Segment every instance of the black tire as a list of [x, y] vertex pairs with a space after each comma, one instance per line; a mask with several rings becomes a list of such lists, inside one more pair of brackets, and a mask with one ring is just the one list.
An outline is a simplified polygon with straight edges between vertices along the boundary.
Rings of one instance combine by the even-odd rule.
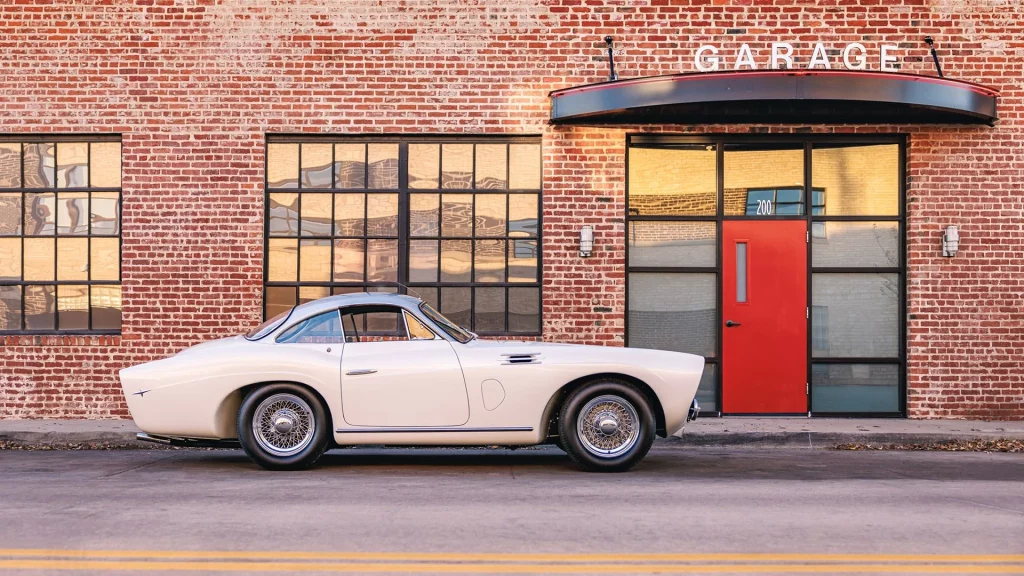
[[[325, 452], [330, 442], [330, 424], [325, 408], [316, 396], [302, 386], [281, 383], [262, 386], [251, 391], [242, 402], [237, 419], [237, 431], [240, 444], [247, 455], [260, 467], [270, 470], [299, 470], [311, 467]], [[300, 416], [288, 421], [301, 421], [307, 407], [312, 416], [312, 423], [306, 427], [312, 434], [306, 433], [293, 446], [285, 446], [278, 451], [273, 450], [271, 442], [280, 440], [280, 444], [290, 443], [291, 439], [283, 439], [274, 435], [274, 430], [260, 435], [254, 430], [253, 419], [263, 403], [273, 398], [277, 402], [281, 402], [284, 410], [295, 409], [292, 413]], [[290, 414], [286, 412], [276, 412], [282, 414]], [[270, 413], [270, 409], [263, 412]]]
[[[585, 470], [595, 472], [622, 472], [630, 469], [646, 456], [653, 443], [655, 434], [655, 418], [645, 395], [632, 384], [619, 380], [603, 379], [586, 384], [570, 394], [560, 410], [558, 426], [560, 444], [573, 460]], [[621, 408], [628, 417], [619, 422], [615, 434], [619, 434], [622, 422], [633, 418], [626, 406], [633, 408], [639, 428], [633, 440], [621, 440], [621, 450], [603, 454], [597, 453], [601, 448], [593, 444], [588, 449], [586, 439], [582, 438], [577, 425], [581, 412], [586, 409], [590, 412], [602, 410], [610, 406]], [[616, 440], [614, 434], [597, 436], [614, 444]], [[598, 402], [588, 408], [592, 401]]]

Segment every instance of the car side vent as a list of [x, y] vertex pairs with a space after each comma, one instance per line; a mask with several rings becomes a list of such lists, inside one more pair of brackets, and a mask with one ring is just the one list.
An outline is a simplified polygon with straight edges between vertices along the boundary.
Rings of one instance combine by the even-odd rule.
[[501, 363], [505, 365], [512, 364], [540, 364], [540, 353], [515, 353], [513, 354], [502, 354], [503, 360]]

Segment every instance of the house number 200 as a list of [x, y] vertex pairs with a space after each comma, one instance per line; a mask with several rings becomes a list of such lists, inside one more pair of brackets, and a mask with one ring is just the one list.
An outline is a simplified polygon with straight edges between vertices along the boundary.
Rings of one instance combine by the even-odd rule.
[[760, 216], [763, 215], [772, 215], [773, 206], [771, 200], [758, 200], [758, 205], [756, 215]]

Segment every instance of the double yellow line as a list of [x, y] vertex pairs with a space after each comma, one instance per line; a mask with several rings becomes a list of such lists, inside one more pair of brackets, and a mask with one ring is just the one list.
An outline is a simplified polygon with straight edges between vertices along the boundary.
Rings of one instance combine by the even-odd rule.
[[0, 549], [0, 571], [23, 570], [249, 572], [426, 573], [538, 574], [632, 574], [657, 573], [689, 574], [698, 573], [752, 574], [783, 573], [862, 574], [866, 573], [957, 574], [1024, 574], [1024, 555], [738, 554], [505, 554], [469, 553], [389, 553], [265, 551], [109, 550]]

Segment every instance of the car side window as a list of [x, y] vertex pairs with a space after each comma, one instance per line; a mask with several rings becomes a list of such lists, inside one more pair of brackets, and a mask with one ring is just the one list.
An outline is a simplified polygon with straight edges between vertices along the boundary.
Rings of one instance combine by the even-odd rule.
[[361, 306], [342, 310], [342, 324], [344, 329], [346, 342], [366, 342], [428, 340], [436, 339], [436, 335], [416, 318], [400, 307], [388, 306]]
[[289, 328], [277, 338], [277, 343], [312, 343], [317, 344], [340, 343], [345, 341], [345, 335], [342, 329], [339, 313], [336, 309], [306, 319]]
[[418, 319], [407, 311], [404, 311], [404, 315], [409, 336], [413, 340], [432, 340], [438, 337]]

